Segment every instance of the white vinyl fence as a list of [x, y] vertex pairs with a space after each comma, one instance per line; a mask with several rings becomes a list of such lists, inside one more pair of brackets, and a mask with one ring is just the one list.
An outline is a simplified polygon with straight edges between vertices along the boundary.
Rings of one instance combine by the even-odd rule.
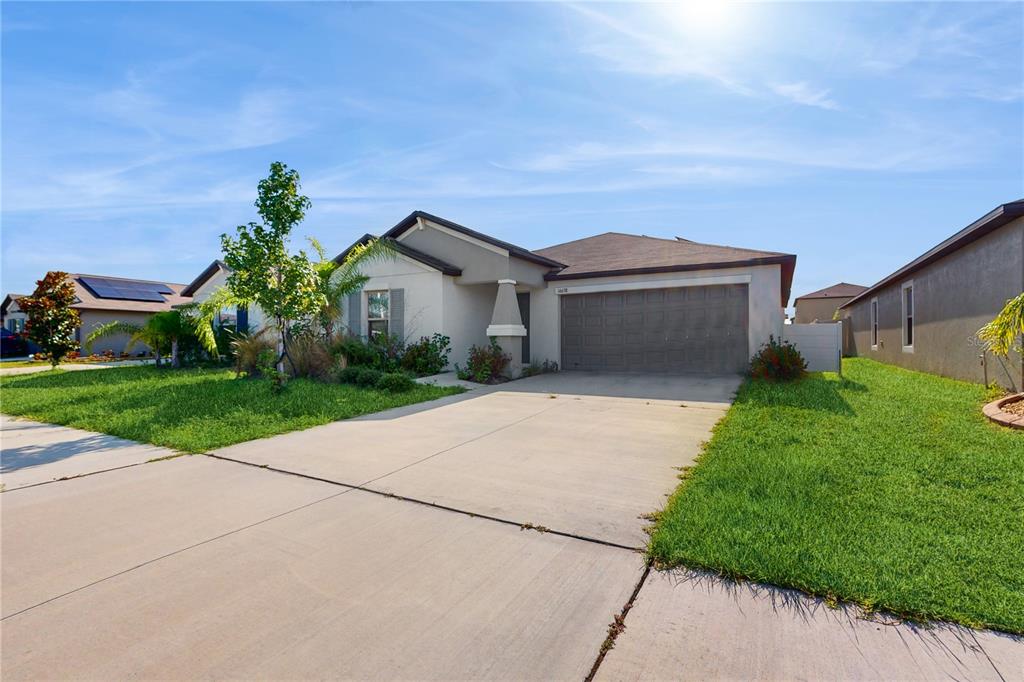
[[793, 324], [783, 325], [783, 339], [792, 343], [807, 361], [808, 371], [822, 371], [841, 372], [842, 342], [842, 329], [843, 321], [830, 323]]

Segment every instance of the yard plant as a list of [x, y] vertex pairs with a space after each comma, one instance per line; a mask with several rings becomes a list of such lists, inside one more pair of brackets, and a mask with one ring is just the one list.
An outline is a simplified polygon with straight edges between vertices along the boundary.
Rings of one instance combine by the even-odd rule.
[[76, 300], [75, 289], [66, 272], [52, 271], [39, 281], [33, 295], [20, 298], [18, 302], [19, 308], [27, 314], [26, 330], [28, 337], [38, 345], [54, 367], [58, 366], [63, 358], [79, 347], [74, 332], [80, 324], [80, 317], [78, 311], [72, 307]]
[[924, 619], [942, 619], [1024, 633], [1024, 435], [990, 425], [979, 410], [987, 395], [984, 387], [857, 358], [844, 361], [844, 375], [812, 374], [795, 384], [748, 380], [698, 460], [657, 519], [649, 549], [658, 564], [705, 568], [731, 577], [752, 579]]
[[70, 372], [60, 370], [38, 374], [0, 376], [4, 413], [90, 430], [189, 452], [205, 452], [219, 447], [459, 393], [462, 389], [420, 385], [406, 386], [400, 391], [325, 383], [299, 378], [291, 380], [286, 391], [272, 397], [272, 384], [266, 380], [237, 380], [232, 369], [187, 368], [174, 371], [162, 370], [149, 366]]

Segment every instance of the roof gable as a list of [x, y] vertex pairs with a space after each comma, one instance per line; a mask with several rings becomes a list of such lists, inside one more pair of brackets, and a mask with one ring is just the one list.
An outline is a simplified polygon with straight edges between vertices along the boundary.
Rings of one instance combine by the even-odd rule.
[[220, 260], [216, 259], [198, 276], [181, 291], [180, 295], [190, 297], [194, 296], [200, 288], [221, 270], [230, 272], [230, 268]]
[[824, 288], [798, 297], [794, 301], [810, 299], [842, 298], [847, 298], [855, 296], [861, 293], [867, 289], [865, 286], [841, 282]]
[[[395, 239], [385, 236], [379, 239], [385, 242], [397, 253], [450, 276], [459, 276], [463, 273], [460, 268], [400, 242]], [[378, 238], [371, 234], [366, 234], [333, 259], [337, 264], [341, 264], [355, 246], [368, 244], [371, 240]]]

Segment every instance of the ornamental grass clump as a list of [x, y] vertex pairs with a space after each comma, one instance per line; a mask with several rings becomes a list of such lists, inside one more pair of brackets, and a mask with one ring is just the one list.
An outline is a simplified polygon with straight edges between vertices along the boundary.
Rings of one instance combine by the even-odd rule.
[[792, 381], [803, 378], [807, 373], [807, 363], [800, 353], [792, 343], [770, 336], [769, 339], [751, 359], [749, 373], [752, 378], [772, 381]]

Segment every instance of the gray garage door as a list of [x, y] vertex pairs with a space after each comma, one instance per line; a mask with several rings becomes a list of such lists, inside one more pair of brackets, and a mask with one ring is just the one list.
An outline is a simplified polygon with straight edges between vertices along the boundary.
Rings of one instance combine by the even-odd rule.
[[572, 370], [696, 373], [731, 373], [743, 371], [748, 361], [748, 286], [743, 284], [561, 295], [562, 368]]

